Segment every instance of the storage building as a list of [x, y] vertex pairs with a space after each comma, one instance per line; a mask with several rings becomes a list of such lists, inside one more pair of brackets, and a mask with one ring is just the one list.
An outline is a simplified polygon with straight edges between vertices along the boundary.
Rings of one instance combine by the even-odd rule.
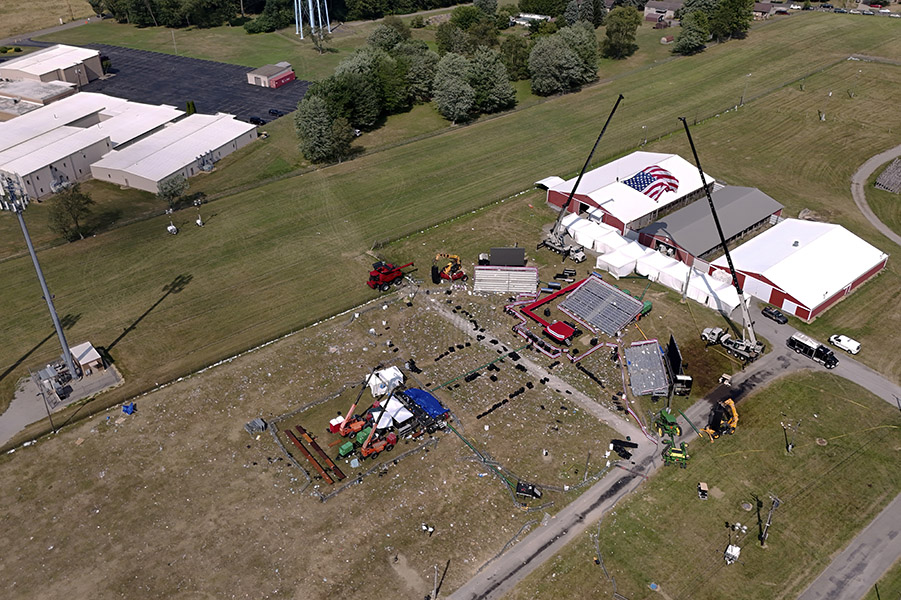
[[[808, 322], [850, 293], [885, 267], [889, 256], [839, 225], [793, 219], [787, 219], [730, 252], [738, 275], [739, 283], [746, 292]], [[721, 271], [717, 276], [724, 279], [728, 278], [728, 267], [724, 256], [710, 264], [710, 274]]]
[[280, 62], [273, 65], [266, 65], [247, 73], [247, 81], [249, 84], [271, 88], [277, 88], [297, 79], [289, 62]]
[[62, 81], [81, 86], [100, 77], [102, 73], [100, 54], [97, 50], [65, 45], [56, 45], [16, 58], [0, 63], [0, 79], [16, 80], [51, 81]]
[[211, 169], [214, 162], [255, 140], [257, 135], [255, 126], [237, 120], [231, 115], [221, 113], [216, 115], [194, 114], [167, 126], [161, 130], [120, 150], [114, 150], [91, 166], [93, 178], [154, 193], [158, 192], [160, 182], [180, 176], [186, 179], [203, 171]]
[[[674, 212], [640, 230], [638, 241], [645, 246], [664, 253], [692, 266], [696, 258], [705, 260], [722, 247], [709, 205], [706, 201], [697, 201]], [[713, 192], [712, 196], [727, 243], [733, 242], [778, 220], [784, 208], [781, 204], [756, 188], [733, 186], [725, 186]]]
[[[599, 219], [625, 235], [648, 225], [664, 215], [690, 203], [705, 195], [698, 169], [678, 155], [646, 152], [635, 152], [584, 174], [569, 210], [579, 214], [592, 210]], [[547, 190], [547, 203], [559, 209], [565, 204], [577, 178], [565, 181], [559, 177], [548, 177], [535, 185]], [[714, 179], [705, 174], [706, 182], [710, 187], [714, 184]]]

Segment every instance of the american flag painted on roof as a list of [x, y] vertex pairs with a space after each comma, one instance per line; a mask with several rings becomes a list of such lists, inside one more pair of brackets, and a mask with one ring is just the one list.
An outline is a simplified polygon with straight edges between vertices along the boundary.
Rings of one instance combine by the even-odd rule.
[[673, 176], [670, 172], [656, 165], [646, 168], [630, 178], [623, 181], [623, 183], [631, 187], [657, 201], [664, 191], [668, 191], [677, 192], [679, 183], [677, 178]]

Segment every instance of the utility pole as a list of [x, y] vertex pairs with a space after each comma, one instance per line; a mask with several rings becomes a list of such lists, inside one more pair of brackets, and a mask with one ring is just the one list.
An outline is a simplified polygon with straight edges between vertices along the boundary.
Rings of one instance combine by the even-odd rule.
[[431, 600], [437, 600], [438, 588], [438, 566], [437, 563], [434, 567], [434, 584], [433, 591], [431, 596]]
[[[791, 454], [795, 445], [794, 443], [796, 434], [802, 420], [798, 420], [794, 426], [789, 422], [779, 422], [783, 428], [786, 446], [786, 451]], [[787, 434], [788, 430], [792, 432], [791, 440], [790, 441]]]
[[3, 181], [3, 190], [6, 196], [0, 196], [0, 209], [7, 210], [15, 213], [19, 222], [30, 255], [46, 302], [62, 349], [62, 355], [72, 379], [77, 379], [79, 374], [74, 365], [70, 350], [53, 303], [53, 298], [49, 291], [35, 251], [23, 216], [23, 212], [28, 203], [28, 198], [18, 181], [6, 176]]
[[772, 501], [772, 505], [767, 518], [763, 531], [760, 536], [760, 541], [762, 546], [765, 546], [765, 543], [768, 536], [768, 530], [771, 525], [773, 515], [776, 508], [778, 508], [781, 503], [777, 496], [771, 496]]

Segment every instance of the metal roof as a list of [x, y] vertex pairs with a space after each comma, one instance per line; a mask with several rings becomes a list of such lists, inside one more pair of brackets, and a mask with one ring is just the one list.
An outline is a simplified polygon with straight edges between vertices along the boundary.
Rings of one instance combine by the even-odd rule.
[[263, 77], [270, 78], [287, 71], [291, 70], [290, 63], [282, 63], [265, 65], [250, 72], [249, 74]]
[[0, 170], [24, 176], [65, 158], [90, 146], [108, 137], [103, 131], [94, 128], [84, 129], [70, 127], [61, 127], [0, 153]]
[[33, 80], [20, 80], [18, 81], [6, 81], [0, 82], [0, 96], [12, 97], [40, 101], [45, 101], [73, 91], [76, 86], [72, 83], [57, 81], [44, 82]]
[[[577, 194], [586, 195], [614, 217], [627, 224], [670, 204], [702, 188], [700, 175], [696, 166], [677, 155], [637, 151], [585, 173], [576, 192]], [[658, 166], [670, 172], [679, 182], [677, 191], [665, 191], [656, 201], [639, 191], [621, 182], [652, 166]], [[568, 195], [575, 184], [577, 176], [549, 188], [550, 190]], [[711, 185], [716, 181], [705, 172], [706, 182]]]
[[629, 374], [629, 381], [632, 392], [634, 396], [651, 395], [667, 395], [669, 387], [669, 380], [658, 341], [655, 339], [644, 342], [637, 342], [624, 349], [624, 353]]
[[254, 130], [256, 126], [236, 120], [232, 115], [220, 113], [216, 115], [195, 114], [167, 126], [160, 131], [121, 150], [114, 150], [93, 165], [99, 168], [118, 169], [154, 181], [161, 181], [194, 161], [199, 156], [223, 145], [250, 131]]
[[614, 335], [625, 327], [638, 315], [642, 308], [642, 302], [626, 294], [609, 284], [603, 281], [599, 275], [593, 274], [582, 285], [571, 293], [560, 305], [560, 309], [610, 336]]
[[[699, 200], [670, 214], [640, 230], [641, 233], [668, 238], [690, 253], [694, 256], [700, 256], [721, 245], [708, 202]], [[781, 204], [766, 194], [755, 188], [734, 186], [726, 186], [713, 193], [712, 197], [718, 214], [725, 238], [728, 240], [783, 208]]]
[[672, 1], [664, 0], [651, 0], [645, 4], [645, 9], [660, 9], [675, 12], [682, 8], [684, 4], [681, 0]]
[[59, 69], [65, 69], [82, 63], [86, 60], [99, 55], [98, 51], [79, 47], [63, 45], [56, 45], [32, 53], [22, 57], [3, 62], [0, 66], [3, 70], [12, 69], [38, 76], [53, 72]]
[[[835, 224], [787, 219], [735, 249], [730, 251], [736, 270], [761, 275], [811, 309], [842, 290], [887, 258], [886, 254], [841, 226]], [[726, 261], [721, 257], [712, 264], [725, 267]]]

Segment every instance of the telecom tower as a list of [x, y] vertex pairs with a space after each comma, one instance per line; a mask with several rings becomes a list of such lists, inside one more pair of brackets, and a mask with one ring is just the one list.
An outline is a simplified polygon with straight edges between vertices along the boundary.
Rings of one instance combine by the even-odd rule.
[[74, 365], [71, 353], [53, 303], [52, 297], [49, 291], [40, 266], [22, 213], [28, 204], [28, 197], [17, 179], [4, 175], [0, 192], [0, 209], [12, 211], [16, 214], [21, 228], [45, 299], [59, 340], [62, 348], [62, 355], [72, 379], [77, 379], [79, 374]]
[[306, 0], [307, 8], [304, 7], [304, 0], [294, 0], [295, 24], [296, 33], [303, 39], [303, 23], [305, 15], [310, 28], [314, 32], [323, 30], [323, 14], [324, 12], [325, 22], [324, 26], [329, 34], [331, 33], [330, 22], [327, 5], [327, 0]]

